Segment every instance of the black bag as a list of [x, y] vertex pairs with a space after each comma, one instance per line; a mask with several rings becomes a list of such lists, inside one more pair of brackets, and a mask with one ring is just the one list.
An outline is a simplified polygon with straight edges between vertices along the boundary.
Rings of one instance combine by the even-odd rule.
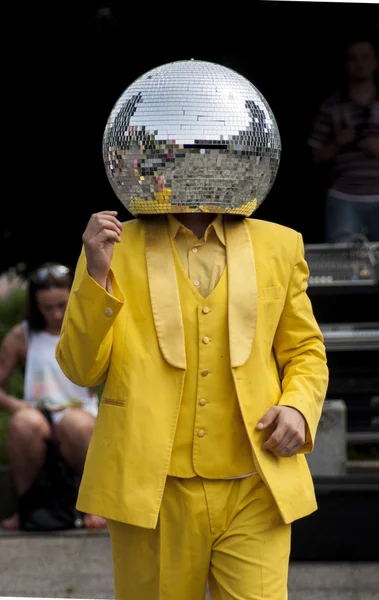
[[[40, 474], [30, 489], [20, 498], [18, 511], [21, 529], [28, 531], [56, 531], [84, 527], [83, 514], [75, 508], [80, 483], [80, 479], [63, 460], [59, 454], [56, 442], [52, 439], [47, 442], [47, 450], [45, 464]], [[44, 410], [45, 415], [51, 423], [50, 415], [46, 415]]]

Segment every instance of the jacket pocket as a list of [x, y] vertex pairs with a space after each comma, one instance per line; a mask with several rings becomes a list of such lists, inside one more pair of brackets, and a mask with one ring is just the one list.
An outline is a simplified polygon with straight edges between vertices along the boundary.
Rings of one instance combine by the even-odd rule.
[[258, 291], [258, 294], [259, 300], [267, 301], [279, 299], [281, 295], [281, 290], [283, 289], [279, 286], [273, 286], [269, 287], [263, 288]]
[[100, 404], [105, 404], [124, 408], [126, 404], [126, 401], [121, 400], [117, 400], [103, 397], [101, 400]]

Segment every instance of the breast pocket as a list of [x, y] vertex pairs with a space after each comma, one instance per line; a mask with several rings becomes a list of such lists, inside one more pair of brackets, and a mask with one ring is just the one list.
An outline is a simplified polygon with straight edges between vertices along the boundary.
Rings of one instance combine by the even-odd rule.
[[283, 306], [282, 296], [283, 292], [281, 286], [271, 286], [263, 288], [258, 291], [258, 321], [265, 331], [265, 334], [271, 342], [275, 333], [275, 331], [279, 321]]
[[259, 300], [266, 301], [276, 300], [280, 299], [281, 295], [282, 288], [279, 286], [272, 286], [270, 287], [266, 287], [259, 290], [258, 295]]

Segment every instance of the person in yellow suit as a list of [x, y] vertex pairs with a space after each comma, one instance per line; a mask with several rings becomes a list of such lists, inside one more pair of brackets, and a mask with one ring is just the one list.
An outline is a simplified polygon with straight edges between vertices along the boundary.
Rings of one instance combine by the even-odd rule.
[[307, 293], [308, 271], [301, 234], [293, 229], [254, 218], [174, 207], [171, 214], [142, 215], [121, 224], [116, 211], [106, 210], [91, 215], [83, 235], [83, 244], [56, 352], [58, 362], [69, 379], [82, 386], [104, 385], [96, 423], [89, 447], [77, 505], [80, 510], [106, 518], [111, 536], [116, 600], [204, 600], [208, 581], [212, 600], [286, 600], [292, 522], [317, 510], [313, 481], [304, 455], [312, 451], [329, 379], [324, 342]]

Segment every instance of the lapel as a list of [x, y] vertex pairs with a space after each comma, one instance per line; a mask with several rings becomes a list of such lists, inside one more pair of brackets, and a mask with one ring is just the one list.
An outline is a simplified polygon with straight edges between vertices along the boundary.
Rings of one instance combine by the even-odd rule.
[[166, 219], [149, 220], [145, 219], [145, 241], [147, 269], [153, 318], [160, 348], [165, 360], [171, 365], [178, 368], [186, 369], [186, 359], [184, 330], [173, 254]]
[[233, 221], [225, 218], [225, 230], [227, 250], [228, 284], [228, 300], [229, 332], [231, 367], [239, 367], [246, 363], [251, 353], [256, 328], [258, 301], [257, 285], [254, 252], [246, 220]]
[[[186, 360], [184, 330], [174, 259], [166, 219], [145, 220], [145, 237], [147, 269], [153, 317], [160, 348], [165, 359], [171, 366], [186, 370]], [[225, 219], [225, 231], [227, 251], [228, 286], [228, 311], [231, 366], [236, 367], [243, 365], [249, 358], [251, 351], [256, 327], [258, 299], [254, 255], [251, 240], [246, 222]]]

